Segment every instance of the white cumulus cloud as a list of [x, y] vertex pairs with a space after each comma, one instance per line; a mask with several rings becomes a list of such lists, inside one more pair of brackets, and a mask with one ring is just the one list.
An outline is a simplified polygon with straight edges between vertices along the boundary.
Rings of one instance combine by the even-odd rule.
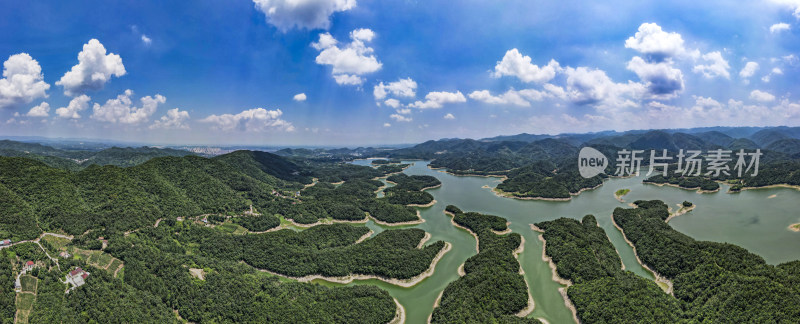
[[152, 39], [147, 36], [148, 35], [142, 34], [141, 37], [142, 42], [146, 45], [151, 45], [152, 41]]
[[400, 114], [394, 114], [390, 115], [390, 119], [391, 118], [398, 122], [409, 122], [413, 120], [411, 117], [407, 117]]
[[392, 82], [385, 84], [381, 82], [374, 87], [373, 94], [376, 100], [381, 100], [385, 98], [390, 94], [394, 96], [403, 97], [412, 97], [416, 96], [417, 83], [409, 77], [405, 79], [399, 79], [398, 81]]
[[770, 30], [771, 33], [778, 33], [784, 31], [786, 31], [790, 29], [790, 25], [786, 23], [780, 22], [782, 23], [777, 23], [772, 25], [769, 30]]
[[739, 72], [740, 77], [745, 78], [745, 79], [750, 77], [754, 75], [755, 73], [759, 68], [759, 64], [756, 62], [751, 61], [746, 63], [744, 68]]
[[634, 100], [639, 99], [646, 90], [642, 84], [629, 81], [628, 83], [616, 83], [611, 80], [604, 71], [597, 69], [592, 69], [585, 67], [574, 68], [570, 67], [565, 70], [567, 77], [567, 83], [566, 96], [573, 102], [577, 104], [596, 104], [600, 103], [618, 107], [631, 106], [635, 106]]
[[662, 30], [661, 26], [655, 23], [642, 23], [639, 27], [635, 35], [629, 38], [625, 42], [625, 47], [633, 49], [647, 56], [648, 59], [656, 61], [662, 61], [666, 59], [688, 53], [684, 46], [684, 42], [680, 33], [670, 32], [666, 32]]
[[50, 106], [47, 102], [43, 102], [38, 105], [33, 107], [32, 107], [26, 115], [26, 116], [31, 117], [47, 117], [49, 116]]
[[447, 120], [454, 120], [455, 118], [455, 116], [451, 113], [447, 113], [449, 114], [446, 114], [443, 118]]
[[441, 108], [444, 104], [453, 103], [461, 103], [466, 102], [465, 96], [459, 91], [455, 92], [430, 92], [425, 96], [426, 101], [417, 101], [413, 103], [408, 105], [410, 107], [424, 109], [431, 109]]
[[764, 91], [758, 90], [753, 90], [750, 94], [749, 98], [760, 102], [771, 102], [775, 100], [775, 96], [770, 93]]
[[284, 32], [295, 27], [299, 29], [328, 29], [330, 26], [330, 17], [333, 13], [346, 11], [356, 7], [356, 0], [254, 0], [256, 8], [267, 16], [269, 23], [275, 26]]
[[301, 102], [306, 100], [307, 98], [306, 94], [304, 93], [299, 93], [294, 96], [293, 99], [295, 101]]
[[110, 80], [112, 76], [120, 77], [126, 74], [126, 71], [120, 56], [112, 53], [108, 53], [105, 47], [96, 39], [91, 39], [88, 43], [84, 44], [83, 49], [78, 55], [79, 63], [71, 68], [56, 84], [62, 86], [66, 95], [73, 96], [83, 93], [89, 90], [100, 90]]
[[490, 91], [486, 90], [482, 90], [474, 91], [469, 94], [469, 98], [489, 104], [502, 105], [514, 105], [524, 107], [530, 107], [530, 101], [539, 101], [551, 96], [551, 94], [533, 89], [516, 90], [511, 89], [500, 95], [492, 95]]
[[365, 43], [371, 41], [375, 36], [374, 32], [368, 29], [357, 29], [350, 33], [351, 43], [340, 47], [338, 41], [328, 33], [319, 34], [319, 41], [310, 45], [321, 52], [316, 58], [316, 63], [322, 65], [330, 65], [332, 68], [332, 73], [337, 83], [341, 85], [361, 85], [364, 81], [362, 75], [375, 72], [381, 69], [382, 65], [375, 56], [373, 48], [365, 46]]
[[3, 64], [3, 78], [0, 78], [0, 108], [14, 106], [29, 103], [38, 98], [47, 97], [46, 91], [50, 88], [49, 84], [43, 81], [43, 76], [41, 66], [28, 53], [21, 53], [10, 56]]
[[81, 118], [79, 112], [86, 110], [89, 106], [90, 97], [86, 95], [81, 95], [72, 99], [69, 103], [67, 107], [62, 107], [58, 108], [55, 112], [58, 117], [68, 119], [77, 119]]
[[163, 96], [156, 93], [155, 97], [148, 96], [140, 98], [141, 107], [134, 107], [131, 97], [133, 94], [133, 90], [127, 90], [122, 94], [118, 95], [116, 99], [109, 99], [105, 104], [101, 105], [96, 102], [93, 106], [93, 113], [91, 118], [100, 121], [113, 123], [132, 124], [136, 124], [147, 121], [151, 115], [155, 113], [159, 104], [163, 104], [167, 99]]
[[255, 109], [246, 110], [234, 115], [234, 114], [211, 115], [201, 120], [201, 122], [210, 123], [215, 130], [230, 131], [261, 132], [271, 130], [277, 130], [290, 132], [295, 130], [294, 126], [289, 122], [280, 118], [283, 112], [279, 109], [273, 110], [267, 110], [263, 108], [253, 108]]
[[386, 100], [383, 103], [390, 107], [394, 108], [398, 108], [401, 104], [400, 104], [399, 100], [391, 98]]
[[724, 59], [719, 51], [715, 51], [704, 54], [701, 58], [709, 64], [702, 64], [694, 66], [693, 71], [697, 73], [702, 73], [705, 77], [711, 79], [717, 77], [731, 78], [728, 70], [730, 67], [727, 61]]
[[561, 70], [559, 63], [551, 59], [547, 65], [540, 67], [532, 63], [531, 56], [524, 56], [515, 48], [507, 51], [501, 61], [498, 61], [492, 74], [494, 77], [511, 76], [517, 77], [522, 81], [528, 83], [534, 82], [539, 83], [547, 82], [553, 79], [557, 72]]
[[670, 61], [662, 61], [654, 63], [647, 62], [639, 56], [635, 56], [627, 63], [627, 69], [632, 71], [644, 82], [647, 89], [650, 94], [655, 97], [673, 96], [684, 89], [683, 75], [681, 70], [673, 67]]
[[167, 114], [163, 116], [158, 120], [157, 120], [148, 128], [153, 129], [189, 129], [187, 122], [190, 117], [187, 111], [181, 111], [177, 108], [167, 110]]

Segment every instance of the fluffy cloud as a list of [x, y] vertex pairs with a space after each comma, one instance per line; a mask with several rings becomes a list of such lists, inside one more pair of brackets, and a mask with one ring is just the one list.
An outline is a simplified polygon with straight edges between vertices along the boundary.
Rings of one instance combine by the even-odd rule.
[[775, 96], [767, 92], [758, 90], [753, 90], [750, 94], [749, 98], [760, 102], [771, 102], [775, 100]]
[[629, 81], [628, 83], [616, 83], [611, 80], [604, 71], [597, 69], [591, 69], [584, 67], [572, 68], [570, 67], [565, 70], [567, 77], [567, 85], [566, 96], [573, 102], [577, 104], [596, 104], [600, 103], [618, 107], [631, 106], [637, 105], [631, 99], [639, 99], [646, 90], [642, 84]]
[[370, 42], [375, 36], [374, 32], [368, 29], [357, 29], [350, 33], [351, 42], [343, 47], [338, 47], [338, 41], [328, 33], [320, 34], [318, 42], [312, 43], [311, 46], [321, 52], [316, 58], [316, 63], [322, 65], [328, 65], [332, 66], [332, 73], [337, 83], [341, 85], [361, 85], [365, 80], [360, 76], [380, 70], [382, 65], [375, 56], [373, 48], [365, 46], [365, 42]]
[[86, 95], [81, 95], [72, 99], [69, 103], [67, 107], [62, 107], [58, 108], [55, 112], [57, 116], [61, 118], [72, 119], [77, 119], [81, 118], [79, 112], [86, 110], [89, 106], [90, 97]]
[[469, 98], [489, 104], [506, 105], [514, 105], [524, 107], [530, 107], [530, 101], [539, 101], [552, 96], [548, 93], [532, 89], [517, 90], [511, 89], [504, 93], [496, 96], [492, 95], [489, 90], [484, 90], [474, 91], [469, 94]]
[[152, 41], [152, 39], [147, 36], [148, 35], [142, 34], [141, 37], [142, 42], [146, 45], [151, 45]]
[[279, 109], [275, 110], [267, 110], [263, 108], [257, 108], [246, 110], [234, 115], [233, 114], [211, 115], [200, 121], [211, 124], [213, 129], [225, 131], [235, 131], [258, 132], [273, 130], [278, 130], [290, 132], [295, 130], [294, 126], [289, 122], [280, 118], [283, 112]]
[[411, 109], [405, 108], [403, 109], [398, 109], [395, 111], [399, 114], [401, 114], [406, 115], [411, 114]]
[[635, 73], [643, 81], [650, 94], [655, 97], [672, 96], [684, 89], [683, 75], [681, 70], [673, 67], [669, 61], [663, 61], [655, 63], [646, 62], [641, 57], [635, 56], [627, 63], [627, 68]]
[[780, 33], [778, 32], [786, 31], [790, 29], [790, 25], [786, 23], [782, 23], [781, 21], [781, 23], [773, 24], [769, 29], [771, 33]]
[[443, 118], [447, 120], [454, 120], [455, 118], [455, 116], [451, 113], [447, 113], [449, 114], [446, 114]]
[[167, 110], [167, 114], [163, 116], [158, 120], [157, 120], [148, 128], [153, 129], [189, 129], [189, 127], [186, 123], [190, 117], [187, 111], [181, 111], [177, 108]]
[[112, 53], [107, 54], [106, 48], [96, 39], [91, 39], [88, 43], [84, 44], [83, 49], [78, 55], [79, 63], [66, 73], [56, 84], [62, 86], [66, 95], [73, 96], [83, 93], [89, 90], [100, 90], [110, 80], [112, 76], [120, 77], [126, 74], [126, 71], [120, 56]]
[[708, 64], [702, 65], [703, 64], [694, 66], [693, 71], [697, 73], [701, 73], [707, 78], [712, 79], [710, 78], [720, 77], [729, 78], [730, 76], [728, 70], [730, 67], [727, 61], [724, 59], [719, 51], [716, 51], [703, 54], [702, 59], [709, 63]]
[[633, 49], [647, 56], [648, 59], [656, 61], [662, 61], [666, 59], [688, 53], [684, 46], [684, 42], [681, 35], [674, 32], [665, 32], [658, 24], [652, 23], [642, 23], [639, 27], [635, 35], [629, 38], [625, 42], [625, 47]]
[[398, 108], [401, 105], [399, 101], [396, 99], [390, 98], [392, 99], [388, 99], [383, 103], [390, 107], [394, 108]]
[[376, 100], [381, 100], [385, 98], [389, 94], [400, 97], [412, 97], [416, 96], [417, 83], [409, 77], [405, 79], [399, 79], [398, 81], [392, 82], [385, 84], [381, 82], [374, 87], [373, 94]]
[[47, 102], [42, 102], [42, 103], [36, 106], [32, 107], [26, 115], [26, 116], [31, 117], [47, 117], [49, 116], [50, 106]]
[[800, 0], [771, 0], [771, 2], [775, 3], [791, 10], [796, 18], [800, 19]]
[[336, 12], [341, 12], [349, 10], [356, 6], [356, 0], [254, 0], [256, 8], [267, 16], [269, 23], [275, 26], [284, 32], [295, 27], [309, 29], [328, 29], [330, 25], [330, 21], [329, 17]]
[[745, 67], [739, 72], [740, 77], [745, 78], [745, 79], [750, 77], [754, 75], [755, 73], [759, 68], [759, 64], [756, 62], [751, 61], [746, 63]]
[[515, 48], [507, 51], [501, 61], [498, 61], [492, 74], [495, 77], [510, 76], [514, 76], [527, 83], [533, 82], [538, 83], [548, 82], [554, 78], [557, 72], [561, 70], [559, 63], [552, 59], [546, 66], [540, 67], [532, 63], [531, 56], [524, 56]]
[[390, 115], [390, 119], [391, 118], [398, 122], [409, 122], [413, 120], [411, 117], [407, 117], [400, 114], [394, 114]]
[[299, 93], [294, 96], [293, 99], [295, 101], [301, 102], [306, 100], [307, 98], [306, 94], [304, 93]]
[[465, 96], [459, 91], [455, 92], [432, 92], [428, 93], [425, 97], [426, 101], [417, 101], [409, 105], [409, 107], [424, 109], [432, 109], [441, 108], [444, 104], [451, 103], [459, 103], [466, 102]]
[[383, 126], [386, 127], [391, 127], [391, 124], [389, 123], [384, 123]]
[[163, 104], [167, 98], [156, 93], [155, 97], [147, 96], [140, 99], [142, 107], [134, 107], [131, 98], [133, 91], [127, 90], [122, 94], [118, 95], [116, 99], [109, 99], [106, 103], [102, 105], [95, 103], [93, 106], [93, 113], [91, 118], [100, 121], [113, 123], [132, 124], [136, 124], [147, 121], [150, 116], [155, 113], [159, 104]]
[[46, 91], [50, 88], [50, 85], [43, 81], [43, 76], [41, 66], [28, 53], [21, 53], [10, 56], [3, 64], [3, 78], [0, 79], [0, 108], [14, 106], [29, 103], [38, 98], [47, 97]]

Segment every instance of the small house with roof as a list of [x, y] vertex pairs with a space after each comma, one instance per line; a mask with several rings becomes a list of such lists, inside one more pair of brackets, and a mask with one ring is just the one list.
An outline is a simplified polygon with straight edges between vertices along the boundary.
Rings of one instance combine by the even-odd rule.
[[89, 275], [91, 273], [86, 272], [82, 269], [80, 267], [76, 267], [76, 269], [69, 272], [66, 277], [67, 282], [73, 285], [73, 289], [79, 287], [85, 284], [85, 280]]

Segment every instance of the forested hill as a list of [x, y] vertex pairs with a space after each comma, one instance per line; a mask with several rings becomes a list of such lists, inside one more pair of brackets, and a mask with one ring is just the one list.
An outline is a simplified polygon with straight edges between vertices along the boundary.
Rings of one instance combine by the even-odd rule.
[[0, 140], [0, 156], [13, 157], [23, 157], [43, 162], [50, 166], [67, 170], [77, 171], [92, 165], [114, 165], [124, 167], [137, 165], [157, 157], [194, 155], [189, 151], [166, 148], [144, 147], [113, 147], [101, 150], [65, 150], [35, 143], [20, 142], [7, 140]]
[[303, 187], [301, 183], [284, 180], [280, 178], [304, 180], [302, 176], [291, 175], [298, 170], [297, 166], [276, 156], [235, 152], [229, 155], [210, 159], [194, 156], [155, 158], [136, 166], [124, 168], [115, 166], [92, 166], [80, 171], [69, 171], [48, 166], [41, 162], [25, 158], [0, 157], [0, 205], [6, 214], [0, 221], [0, 236], [23, 240], [34, 237], [41, 231], [55, 231], [61, 229], [71, 234], [80, 234], [90, 229], [100, 229], [113, 233], [151, 225], [159, 218], [192, 216], [211, 213], [241, 213], [252, 205], [257, 209], [267, 209], [278, 203], [291, 203], [273, 194], [273, 190], [293, 191]]

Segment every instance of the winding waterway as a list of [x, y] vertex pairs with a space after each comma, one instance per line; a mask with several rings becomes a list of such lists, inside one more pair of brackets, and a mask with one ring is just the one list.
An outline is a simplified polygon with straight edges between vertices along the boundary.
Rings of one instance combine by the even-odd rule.
[[[500, 182], [499, 178], [469, 176], [456, 176], [426, 167], [429, 163], [421, 161], [406, 161], [414, 164], [403, 172], [410, 175], [431, 175], [437, 177], [444, 185], [428, 191], [438, 201], [434, 206], [420, 209], [424, 223], [407, 227], [418, 227], [432, 234], [431, 242], [441, 240], [452, 243], [452, 250], [445, 255], [436, 267], [434, 274], [414, 287], [404, 288], [376, 280], [359, 280], [350, 284], [371, 284], [385, 289], [403, 305], [406, 311], [406, 323], [425, 323], [433, 308], [434, 301], [447, 284], [458, 278], [457, 269], [468, 258], [477, 253], [475, 239], [467, 232], [452, 225], [449, 217], [443, 213], [445, 207], [451, 203], [466, 211], [473, 211], [501, 216], [511, 222], [511, 230], [525, 237], [524, 251], [519, 258], [535, 302], [535, 309], [529, 316], [544, 319], [551, 323], [570, 323], [574, 321], [558, 290], [562, 286], [552, 280], [549, 264], [542, 260], [542, 244], [538, 239], [538, 233], [531, 230], [529, 224], [564, 217], [580, 219], [586, 214], [593, 214], [619, 252], [626, 269], [653, 280], [652, 274], [638, 264], [631, 248], [613, 225], [610, 215], [616, 207], [627, 207], [628, 202], [643, 199], [661, 199], [676, 210], [678, 204], [686, 200], [694, 203], [698, 206], [688, 214], [674, 218], [669, 222], [674, 228], [697, 239], [734, 243], [762, 256], [769, 263], [774, 264], [800, 259], [800, 234], [787, 229], [789, 225], [800, 222], [800, 214], [797, 210], [800, 191], [786, 188], [747, 190], [737, 194], [726, 194], [727, 188], [724, 184], [720, 192], [703, 194], [672, 187], [663, 187], [642, 184], [641, 178], [610, 179], [597, 189], [584, 192], [567, 202], [510, 199], [497, 196], [490, 190]], [[631, 192], [623, 197], [624, 203], [614, 198], [614, 191], [627, 187]], [[369, 221], [366, 225], [377, 233], [388, 228]], [[369, 165], [370, 160], [357, 160], [354, 164]], [[339, 285], [319, 280], [315, 282], [327, 285]]]

